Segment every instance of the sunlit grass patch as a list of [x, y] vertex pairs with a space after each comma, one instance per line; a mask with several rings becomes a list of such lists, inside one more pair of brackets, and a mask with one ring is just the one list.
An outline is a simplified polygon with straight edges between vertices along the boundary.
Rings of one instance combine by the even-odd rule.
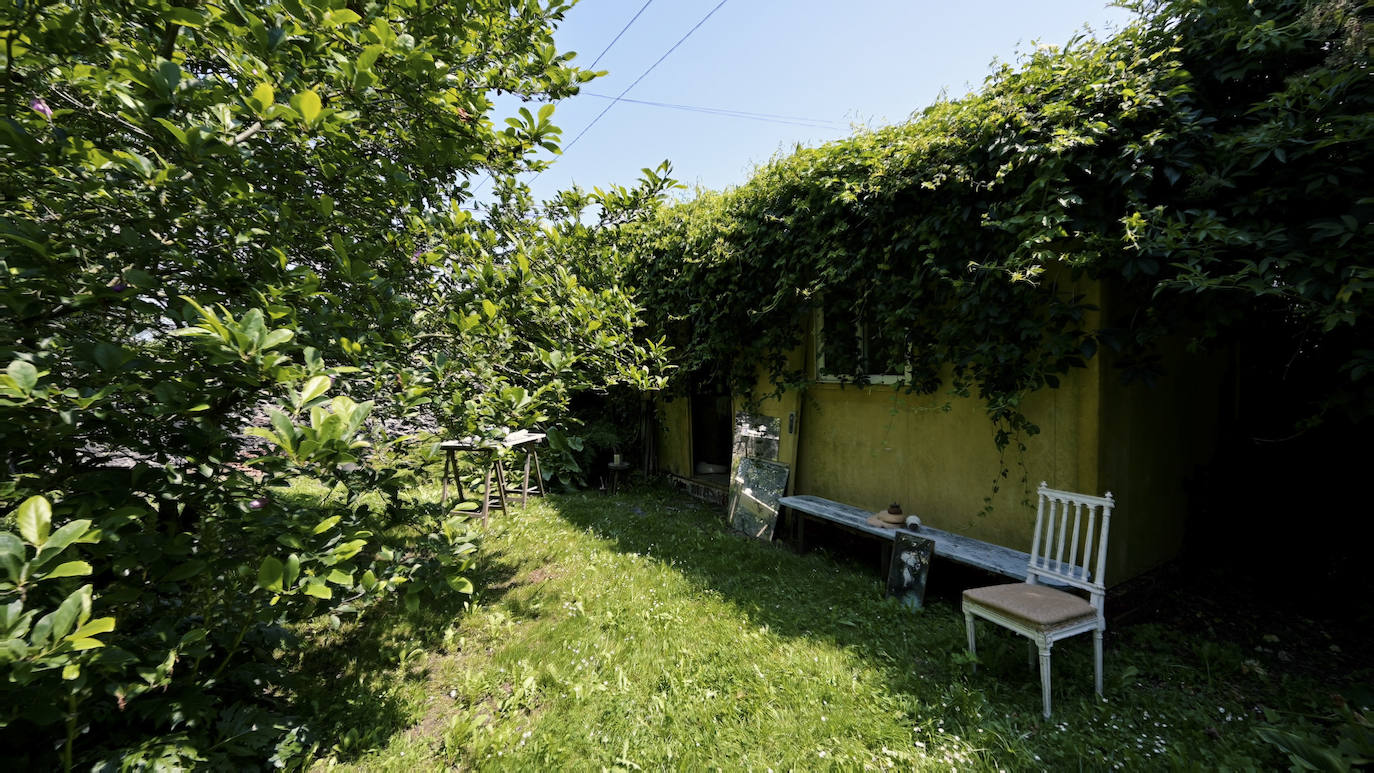
[[1125, 631], [1109, 640], [1106, 701], [1091, 693], [1091, 643], [1055, 649], [1055, 718], [1040, 719], [1038, 675], [1027, 667], [1024, 640], [985, 629], [981, 667], [975, 675], [964, 649], [963, 621], [952, 599], [933, 594], [925, 611], [914, 613], [885, 598], [872, 568], [743, 538], [726, 530], [719, 511], [656, 486], [614, 498], [591, 493], [552, 497], [495, 517], [485, 538], [472, 605], [391, 619], [356, 639], [357, 678], [371, 683], [393, 708], [387, 720], [374, 726], [371, 746], [324, 755], [359, 769], [396, 770], [440, 766], [525, 769], [603, 768], [898, 769], [1155, 768], [1195, 764], [1202, 748], [1207, 763], [1269, 767], [1283, 759], [1253, 731], [1266, 721], [1260, 703], [1309, 694], [1313, 685], [1296, 681], [1278, 686], [1240, 669], [1241, 658], [1212, 656], [1211, 678], [1189, 641], [1160, 625]]

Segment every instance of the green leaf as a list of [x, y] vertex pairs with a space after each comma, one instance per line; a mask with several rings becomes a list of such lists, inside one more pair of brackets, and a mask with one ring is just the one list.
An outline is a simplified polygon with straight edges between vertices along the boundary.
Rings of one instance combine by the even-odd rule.
[[116, 626], [116, 621], [114, 617], [105, 617], [92, 620], [79, 628], [67, 638], [75, 639], [91, 637], [114, 630]]
[[358, 57], [356, 65], [360, 71], [366, 71], [371, 69], [380, 55], [384, 50], [384, 46], [377, 44], [373, 44], [364, 48], [362, 53]]
[[85, 561], [70, 561], [58, 565], [50, 572], [44, 575], [43, 579], [50, 579], [79, 576], [85, 576], [91, 574], [93, 570], [92, 565]]
[[306, 124], [313, 126], [321, 113], [322, 106], [320, 98], [314, 91], [308, 90], [299, 93], [291, 98], [291, 103], [294, 109], [299, 113]]
[[102, 641], [92, 638], [70, 639], [73, 650], [80, 651], [104, 647], [105, 645]]
[[45, 543], [49, 533], [51, 522], [51, 503], [44, 497], [40, 495], [28, 498], [18, 508], [16, 519], [20, 534], [29, 544], [40, 547]]
[[284, 414], [274, 409], [269, 409], [269, 419], [275, 431], [279, 443], [283, 444], [285, 451], [294, 452], [296, 432], [291, 420]]
[[205, 15], [191, 8], [174, 6], [163, 11], [162, 16], [167, 21], [185, 27], [198, 28], [204, 26], [206, 19]]
[[163, 97], [171, 97], [175, 92], [183, 77], [182, 71], [178, 63], [168, 60], [162, 60], [158, 65], [155, 78], [157, 84], [163, 87], [160, 91]]
[[44, 645], [49, 642], [57, 642], [63, 639], [76, 623], [84, 606], [89, 604], [92, 586], [86, 585], [70, 594], [56, 610], [40, 619], [34, 628], [32, 637], [35, 644]]
[[351, 575], [338, 569], [332, 569], [327, 577], [327, 581], [345, 587], [351, 587], [354, 583]]
[[63, 667], [62, 674], [62, 679], [68, 681], [74, 680], [80, 677], [81, 668], [79, 664], [75, 663], [69, 663]]
[[313, 533], [316, 534], [321, 534], [333, 528], [341, 520], [341, 516], [335, 515], [324, 519], [314, 528]]
[[301, 392], [300, 401], [297, 407], [302, 407], [322, 395], [330, 389], [332, 385], [332, 379], [327, 376], [316, 376], [307, 381]]
[[37, 382], [38, 372], [35, 366], [27, 361], [19, 360], [14, 360], [7, 366], [7, 373], [22, 393], [27, 394], [32, 391]]
[[35, 569], [40, 568], [59, 554], [72, 543], [78, 540], [88, 532], [91, 522], [85, 519], [81, 519], [67, 524], [61, 527], [48, 538], [32, 563]]
[[284, 570], [283, 584], [286, 589], [293, 588], [297, 579], [300, 575], [300, 569], [301, 561], [297, 554], [293, 553], [288, 556]]
[[252, 93], [251, 98], [256, 103], [255, 107], [258, 112], [263, 112], [275, 102], [275, 92], [271, 84], [265, 82], [258, 85]]
[[282, 592], [283, 568], [282, 562], [274, 557], [263, 558], [258, 571], [257, 585], [265, 589], [277, 592]]
[[261, 348], [265, 350], [274, 348], [291, 340], [295, 335], [293, 331], [285, 328], [278, 328], [267, 334], [263, 340]]
[[26, 557], [26, 549], [23, 542], [15, 535], [7, 531], [0, 531], [0, 565], [3, 565], [11, 582], [17, 583]]
[[206, 561], [198, 559], [194, 559], [177, 566], [160, 579], [164, 582], [179, 582], [183, 580], [188, 579], [202, 572], [208, 565]]
[[447, 582], [450, 587], [457, 592], [465, 594], [472, 594], [474, 590], [473, 584], [468, 578], [454, 575], [448, 578]]
[[321, 581], [307, 584], [304, 588], [304, 594], [326, 600], [332, 599], [332, 590]]
[[325, 16], [324, 22], [326, 26], [340, 26], [346, 24], [355, 24], [361, 20], [361, 16], [356, 12], [350, 9], [343, 8], [329, 11]]

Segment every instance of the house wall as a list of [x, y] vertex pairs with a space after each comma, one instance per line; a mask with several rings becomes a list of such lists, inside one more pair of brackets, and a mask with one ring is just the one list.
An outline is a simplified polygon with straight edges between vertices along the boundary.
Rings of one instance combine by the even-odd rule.
[[[943, 391], [927, 396], [906, 394], [891, 385], [866, 386], [814, 383], [797, 397], [797, 429], [790, 489], [876, 511], [895, 501], [934, 527], [1029, 552], [1035, 513], [1035, 489], [1043, 479], [1052, 487], [1097, 495], [1112, 491], [1118, 504], [1112, 520], [1106, 580], [1117, 585], [1178, 554], [1184, 533], [1187, 505], [1184, 485], [1196, 467], [1212, 457], [1216, 433], [1216, 407], [1223, 369], [1174, 345], [1164, 351], [1166, 375], [1153, 385], [1122, 386], [1105, 352], [1063, 377], [1058, 388], [1040, 390], [1026, 397], [1022, 410], [1041, 432], [1025, 439], [1025, 452], [1010, 447], [1001, 459], [993, 442], [995, 430], [980, 399], [954, 397]], [[690, 475], [685, 399], [660, 404], [665, 423], [659, 462], [665, 471]], [[1096, 283], [1064, 288], [1086, 293], [1090, 302], [1101, 307], [1107, 302]], [[814, 377], [814, 345], [810, 343], [792, 356], [805, 359]], [[999, 477], [1005, 461], [1008, 478]]]
[[1102, 486], [1115, 494], [1121, 518], [1113, 517], [1108, 581], [1123, 580], [1175, 557], [1183, 547], [1189, 504], [1186, 488], [1200, 466], [1213, 459], [1217, 446], [1220, 397], [1225, 369], [1219, 357], [1206, 357], [1188, 353], [1180, 340], [1162, 346], [1163, 374], [1155, 383], [1125, 385], [1114, 375], [1104, 383], [1103, 402], [1108, 408], [1101, 417], [1099, 452]]
[[[1097, 364], [1090, 360], [1089, 367], [1063, 378], [1059, 389], [1037, 391], [1024, 405], [1025, 414], [1040, 427], [1040, 433], [1025, 439], [1025, 452], [1009, 448], [1003, 461], [994, 444], [995, 430], [980, 400], [937, 395], [904, 395], [892, 386], [855, 387], [821, 384], [810, 387], [803, 401], [804, 424], [796, 470], [796, 490], [876, 511], [895, 501], [933, 527], [1029, 552], [1035, 513], [1035, 489], [1042, 480], [1057, 488], [1101, 494], [1097, 438], [1101, 409], [1100, 377]], [[1005, 460], [1009, 477], [999, 477]]]
[[660, 399], [656, 401], [658, 418], [657, 459], [659, 471], [686, 477], [692, 477], [692, 460], [690, 438], [690, 427], [689, 400], [680, 397], [675, 399]]

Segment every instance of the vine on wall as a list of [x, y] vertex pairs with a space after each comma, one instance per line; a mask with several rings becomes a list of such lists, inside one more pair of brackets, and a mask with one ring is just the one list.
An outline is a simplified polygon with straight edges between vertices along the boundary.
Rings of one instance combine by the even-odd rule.
[[[1186, 335], [1196, 346], [1225, 346], [1261, 318], [1283, 332], [1270, 346], [1291, 348], [1305, 366], [1329, 370], [1328, 391], [1313, 395], [1307, 416], [1368, 415], [1374, 362], [1369, 250], [1374, 208], [1370, 183], [1374, 90], [1369, 74], [1369, 21], [1357, 3], [1344, 0], [1266, 0], [1250, 4], [1177, 2], [1138, 5], [1139, 20], [1104, 42], [1079, 37], [1062, 48], [1042, 48], [993, 74], [977, 94], [934, 104], [909, 121], [775, 159], [738, 188], [663, 208], [625, 243], [639, 257], [634, 274], [653, 327], [678, 348], [678, 389], [725, 382], [738, 394], [750, 393], [761, 365], [777, 390], [804, 385], [807, 375], [788, 368], [786, 353], [802, 343], [808, 320], [821, 302], [880, 321], [873, 344], [882, 362], [906, 362], [905, 389], [930, 394], [947, 385], [955, 394], [980, 396], [994, 422], [999, 450], [1037, 429], [1020, 410], [1021, 399], [1107, 349], [1127, 381], [1158, 374], [1157, 345], [1166, 336]], [[1105, 282], [1114, 301], [1102, 320], [1062, 282], [1084, 278]], [[865, 380], [856, 357], [850, 379]]]

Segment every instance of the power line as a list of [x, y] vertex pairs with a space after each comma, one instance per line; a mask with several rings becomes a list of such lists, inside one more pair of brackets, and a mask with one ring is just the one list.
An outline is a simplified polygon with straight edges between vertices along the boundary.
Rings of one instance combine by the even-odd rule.
[[[843, 128], [844, 124], [826, 119], [745, 111], [729, 109], [677, 104], [628, 98], [620, 98], [616, 101], [650, 106], [753, 120], [819, 128]], [[582, 95], [598, 98], [616, 100], [617, 98], [606, 95], [583, 91]]]
[[596, 58], [592, 63], [588, 69], [593, 69], [596, 65], [651, 4], [655, 0], [647, 0], [639, 10], [624, 26]]
[[[620, 100], [670, 55], [729, 0], [722, 0], [657, 60], [616, 97], [570, 142], [561, 149], [564, 154], [568, 151]], [[539, 176], [537, 174], [531, 181]]]
[[[593, 69], [605, 55], [655, 0], [647, 0], [636, 13], [621, 29], [600, 53], [587, 69]], [[493, 179], [493, 174], [489, 172], [472, 190], [470, 195], [475, 193], [482, 188], [485, 184]]]

